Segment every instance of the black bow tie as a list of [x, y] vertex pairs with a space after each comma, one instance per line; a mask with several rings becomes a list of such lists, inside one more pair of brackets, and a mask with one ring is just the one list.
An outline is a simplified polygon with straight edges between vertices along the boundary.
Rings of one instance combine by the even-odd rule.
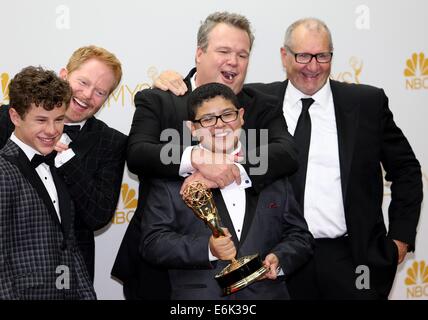
[[77, 137], [80, 131], [80, 125], [64, 125], [64, 133], [65, 133], [69, 136], [72, 141], [76, 140]]
[[45, 163], [51, 167], [53, 167], [55, 163], [55, 161], [54, 161], [57, 154], [57, 153], [58, 152], [54, 151], [49, 154], [45, 156], [39, 155], [40, 154], [35, 154], [33, 158], [31, 160], [31, 165], [33, 168], [37, 168], [41, 163]]

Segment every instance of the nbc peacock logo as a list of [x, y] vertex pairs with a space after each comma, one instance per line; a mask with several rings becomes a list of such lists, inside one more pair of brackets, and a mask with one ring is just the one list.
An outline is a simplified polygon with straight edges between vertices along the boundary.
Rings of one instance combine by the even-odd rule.
[[0, 105], [7, 104], [9, 104], [9, 86], [10, 78], [8, 73], [4, 72], [0, 74], [1, 89], [0, 96]]
[[424, 52], [418, 53], [413, 53], [411, 57], [406, 60], [406, 67], [404, 70], [404, 75], [406, 78], [406, 89], [416, 90], [421, 89], [428, 89], [428, 58], [426, 58]]
[[428, 267], [425, 261], [421, 260], [422, 261], [414, 261], [411, 266], [407, 270], [407, 275], [404, 282], [407, 287], [407, 298], [424, 298], [428, 297]]
[[121, 189], [121, 193], [118, 205], [115, 214], [112, 219], [112, 224], [120, 224], [129, 223], [137, 207], [138, 199], [137, 201], [136, 193], [135, 189], [129, 187], [128, 183], [123, 183]]

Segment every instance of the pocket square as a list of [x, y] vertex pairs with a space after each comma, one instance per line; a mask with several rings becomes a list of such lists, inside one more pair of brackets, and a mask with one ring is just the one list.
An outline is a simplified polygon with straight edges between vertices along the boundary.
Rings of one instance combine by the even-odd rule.
[[271, 202], [270, 204], [269, 202], [268, 208], [278, 208], [278, 207], [277, 203], [273, 202]]

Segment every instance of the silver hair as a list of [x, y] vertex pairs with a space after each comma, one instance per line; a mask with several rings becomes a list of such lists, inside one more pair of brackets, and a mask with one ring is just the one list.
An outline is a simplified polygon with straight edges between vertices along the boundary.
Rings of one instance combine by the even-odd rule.
[[328, 38], [329, 42], [329, 47], [330, 51], [333, 51], [333, 45], [331, 33], [328, 27], [321, 19], [315, 18], [309, 17], [311, 18], [306, 18], [300, 19], [291, 24], [287, 29], [285, 35], [284, 43], [284, 47], [292, 48], [293, 43], [292, 42], [292, 36], [295, 29], [301, 25], [304, 25], [305, 29], [321, 32], [323, 31], [327, 33]]

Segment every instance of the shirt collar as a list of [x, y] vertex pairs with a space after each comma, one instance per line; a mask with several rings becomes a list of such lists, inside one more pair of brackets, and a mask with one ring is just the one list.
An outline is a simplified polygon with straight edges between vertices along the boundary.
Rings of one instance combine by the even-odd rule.
[[[252, 183], [251, 179], [248, 175], [243, 166], [237, 162], [237, 166], [240, 172], [241, 180], [241, 184], [237, 185], [235, 181], [230, 184], [222, 189], [220, 189], [222, 193], [228, 191], [235, 189], [238, 189], [243, 190], [247, 188], [252, 187]], [[240, 141], [238, 141], [238, 145], [237, 146], [230, 154], [231, 155], [239, 155], [242, 159], [239, 160], [243, 160], [241, 151], [242, 145]], [[200, 144], [197, 146], [202, 149], [207, 150], [206, 148], [205, 148]]]
[[196, 76], [197, 72], [196, 71], [190, 79], [191, 89], [192, 91], [196, 89], [197, 85], [196, 87]]
[[64, 125], [71, 125], [69, 126], [74, 125], [79, 125], [80, 127], [80, 131], [85, 124], [87, 120], [87, 119], [84, 120], [80, 122], [72, 123], [64, 123]]
[[25, 154], [30, 161], [34, 156], [36, 154], [42, 155], [39, 152], [28, 145], [22, 141], [16, 136], [14, 132], [13, 132], [10, 138], [14, 143], [18, 145], [18, 146]]
[[316, 103], [322, 107], [328, 105], [329, 102], [332, 95], [330, 84], [330, 80], [328, 78], [327, 81], [323, 87], [317, 92], [312, 96], [306, 95], [299, 90], [289, 81], [288, 82], [287, 88], [285, 96], [285, 100], [288, 101], [290, 106], [292, 107], [296, 106], [298, 101], [299, 101], [303, 98], [308, 98], [310, 97], [314, 99]]
[[[236, 148], [231, 152], [228, 154], [233, 155], [238, 155], [241, 151], [242, 146], [240, 141], [238, 139], [238, 144]], [[197, 146], [201, 149], [209, 151], [211, 151], [207, 149], [201, 144], [200, 144]]]

